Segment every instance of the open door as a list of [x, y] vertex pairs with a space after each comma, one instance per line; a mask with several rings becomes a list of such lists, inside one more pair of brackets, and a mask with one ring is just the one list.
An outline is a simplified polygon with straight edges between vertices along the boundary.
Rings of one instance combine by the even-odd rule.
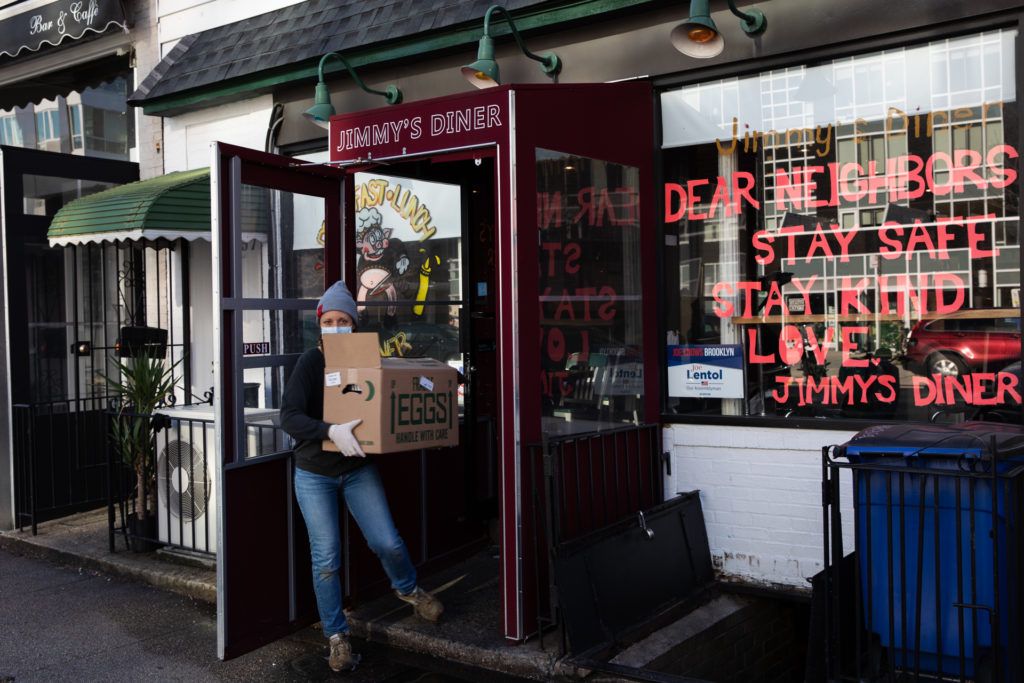
[[[343, 278], [360, 303], [360, 331], [377, 332], [383, 355], [436, 358], [457, 368], [465, 378], [459, 397], [460, 446], [374, 456], [386, 489], [395, 522], [421, 575], [464, 557], [486, 543], [488, 522], [497, 516], [497, 450], [493, 399], [495, 376], [493, 256], [494, 154], [483, 150], [469, 158], [419, 160], [379, 168], [364, 164], [347, 169], [218, 144], [213, 165], [215, 217], [213, 263], [219, 364], [215, 397], [222, 468], [218, 482], [218, 653], [223, 659], [237, 656], [317, 621], [306, 530], [293, 496], [293, 468], [288, 437], [273, 426], [285, 383], [298, 357], [318, 340], [315, 304], [326, 284]], [[342, 569], [345, 604], [388, 590], [386, 575], [344, 510], [340, 522], [346, 552]], [[429, 221], [415, 209], [433, 208]]]
[[310, 559], [303, 522], [293, 499], [291, 443], [277, 427], [273, 412], [279, 408], [285, 382], [300, 354], [316, 342], [319, 331], [314, 309], [325, 283], [341, 277], [340, 251], [322, 251], [314, 238], [321, 225], [304, 225], [310, 215], [323, 216], [323, 230], [341, 231], [344, 173], [330, 167], [215, 143], [211, 170], [213, 266], [216, 437], [220, 464], [216, 485], [218, 537], [218, 657], [225, 659], [241, 655], [318, 620], [310, 578]]

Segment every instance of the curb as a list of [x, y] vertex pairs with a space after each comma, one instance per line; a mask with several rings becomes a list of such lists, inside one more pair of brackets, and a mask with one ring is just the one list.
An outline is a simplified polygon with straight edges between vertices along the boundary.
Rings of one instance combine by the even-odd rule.
[[400, 649], [451, 661], [468, 666], [507, 675], [543, 681], [578, 678], [581, 672], [563, 658], [558, 658], [553, 654], [546, 654], [542, 657], [515, 654], [515, 646], [510, 646], [504, 650], [496, 651], [432, 636], [396, 625], [380, 625], [350, 616], [349, 623], [354, 635], [371, 642], [381, 643]]
[[116, 560], [117, 554], [112, 555], [116, 559], [103, 559], [73, 553], [23, 539], [7, 533], [0, 533], [0, 549], [19, 555], [48, 561], [67, 566], [81, 567], [116, 577], [146, 584], [184, 596], [196, 601], [216, 606], [216, 587], [199, 581], [172, 576], [154, 570], [136, 566], [129, 562]]

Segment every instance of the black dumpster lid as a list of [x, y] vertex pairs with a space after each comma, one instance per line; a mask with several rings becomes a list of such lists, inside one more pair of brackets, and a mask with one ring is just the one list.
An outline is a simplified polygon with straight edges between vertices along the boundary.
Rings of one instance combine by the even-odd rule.
[[998, 457], [1008, 457], [1024, 454], [1024, 426], [1001, 423], [973, 421], [950, 425], [918, 424], [878, 425], [862, 430], [841, 447], [846, 455], [875, 454], [914, 455], [925, 453], [929, 455], [959, 455], [965, 453], [990, 453]]

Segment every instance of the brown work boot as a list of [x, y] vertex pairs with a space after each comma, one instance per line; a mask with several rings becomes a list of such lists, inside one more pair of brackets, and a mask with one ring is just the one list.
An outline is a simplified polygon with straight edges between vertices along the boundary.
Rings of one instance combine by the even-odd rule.
[[401, 600], [413, 606], [415, 614], [424, 619], [432, 623], [437, 623], [441, 616], [444, 610], [443, 603], [438, 599], [418, 586], [411, 593], [407, 594], [403, 594], [396, 590], [395, 595]]
[[361, 659], [359, 655], [354, 654], [347, 634], [340, 634], [335, 634], [330, 637], [330, 647], [329, 666], [334, 672], [351, 671], [355, 669]]

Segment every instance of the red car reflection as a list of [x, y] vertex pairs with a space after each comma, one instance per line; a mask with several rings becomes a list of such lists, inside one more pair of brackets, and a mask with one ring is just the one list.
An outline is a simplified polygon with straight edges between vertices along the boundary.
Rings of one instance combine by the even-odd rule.
[[969, 311], [959, 316], [919, 321], [907, 336], [905, 353], [903, 360], [905, 367], [918, 374], [931, 375], [956, 376], [976, 371], [996, 371], [1021, 358], [1020, 317], [976, 317]]

